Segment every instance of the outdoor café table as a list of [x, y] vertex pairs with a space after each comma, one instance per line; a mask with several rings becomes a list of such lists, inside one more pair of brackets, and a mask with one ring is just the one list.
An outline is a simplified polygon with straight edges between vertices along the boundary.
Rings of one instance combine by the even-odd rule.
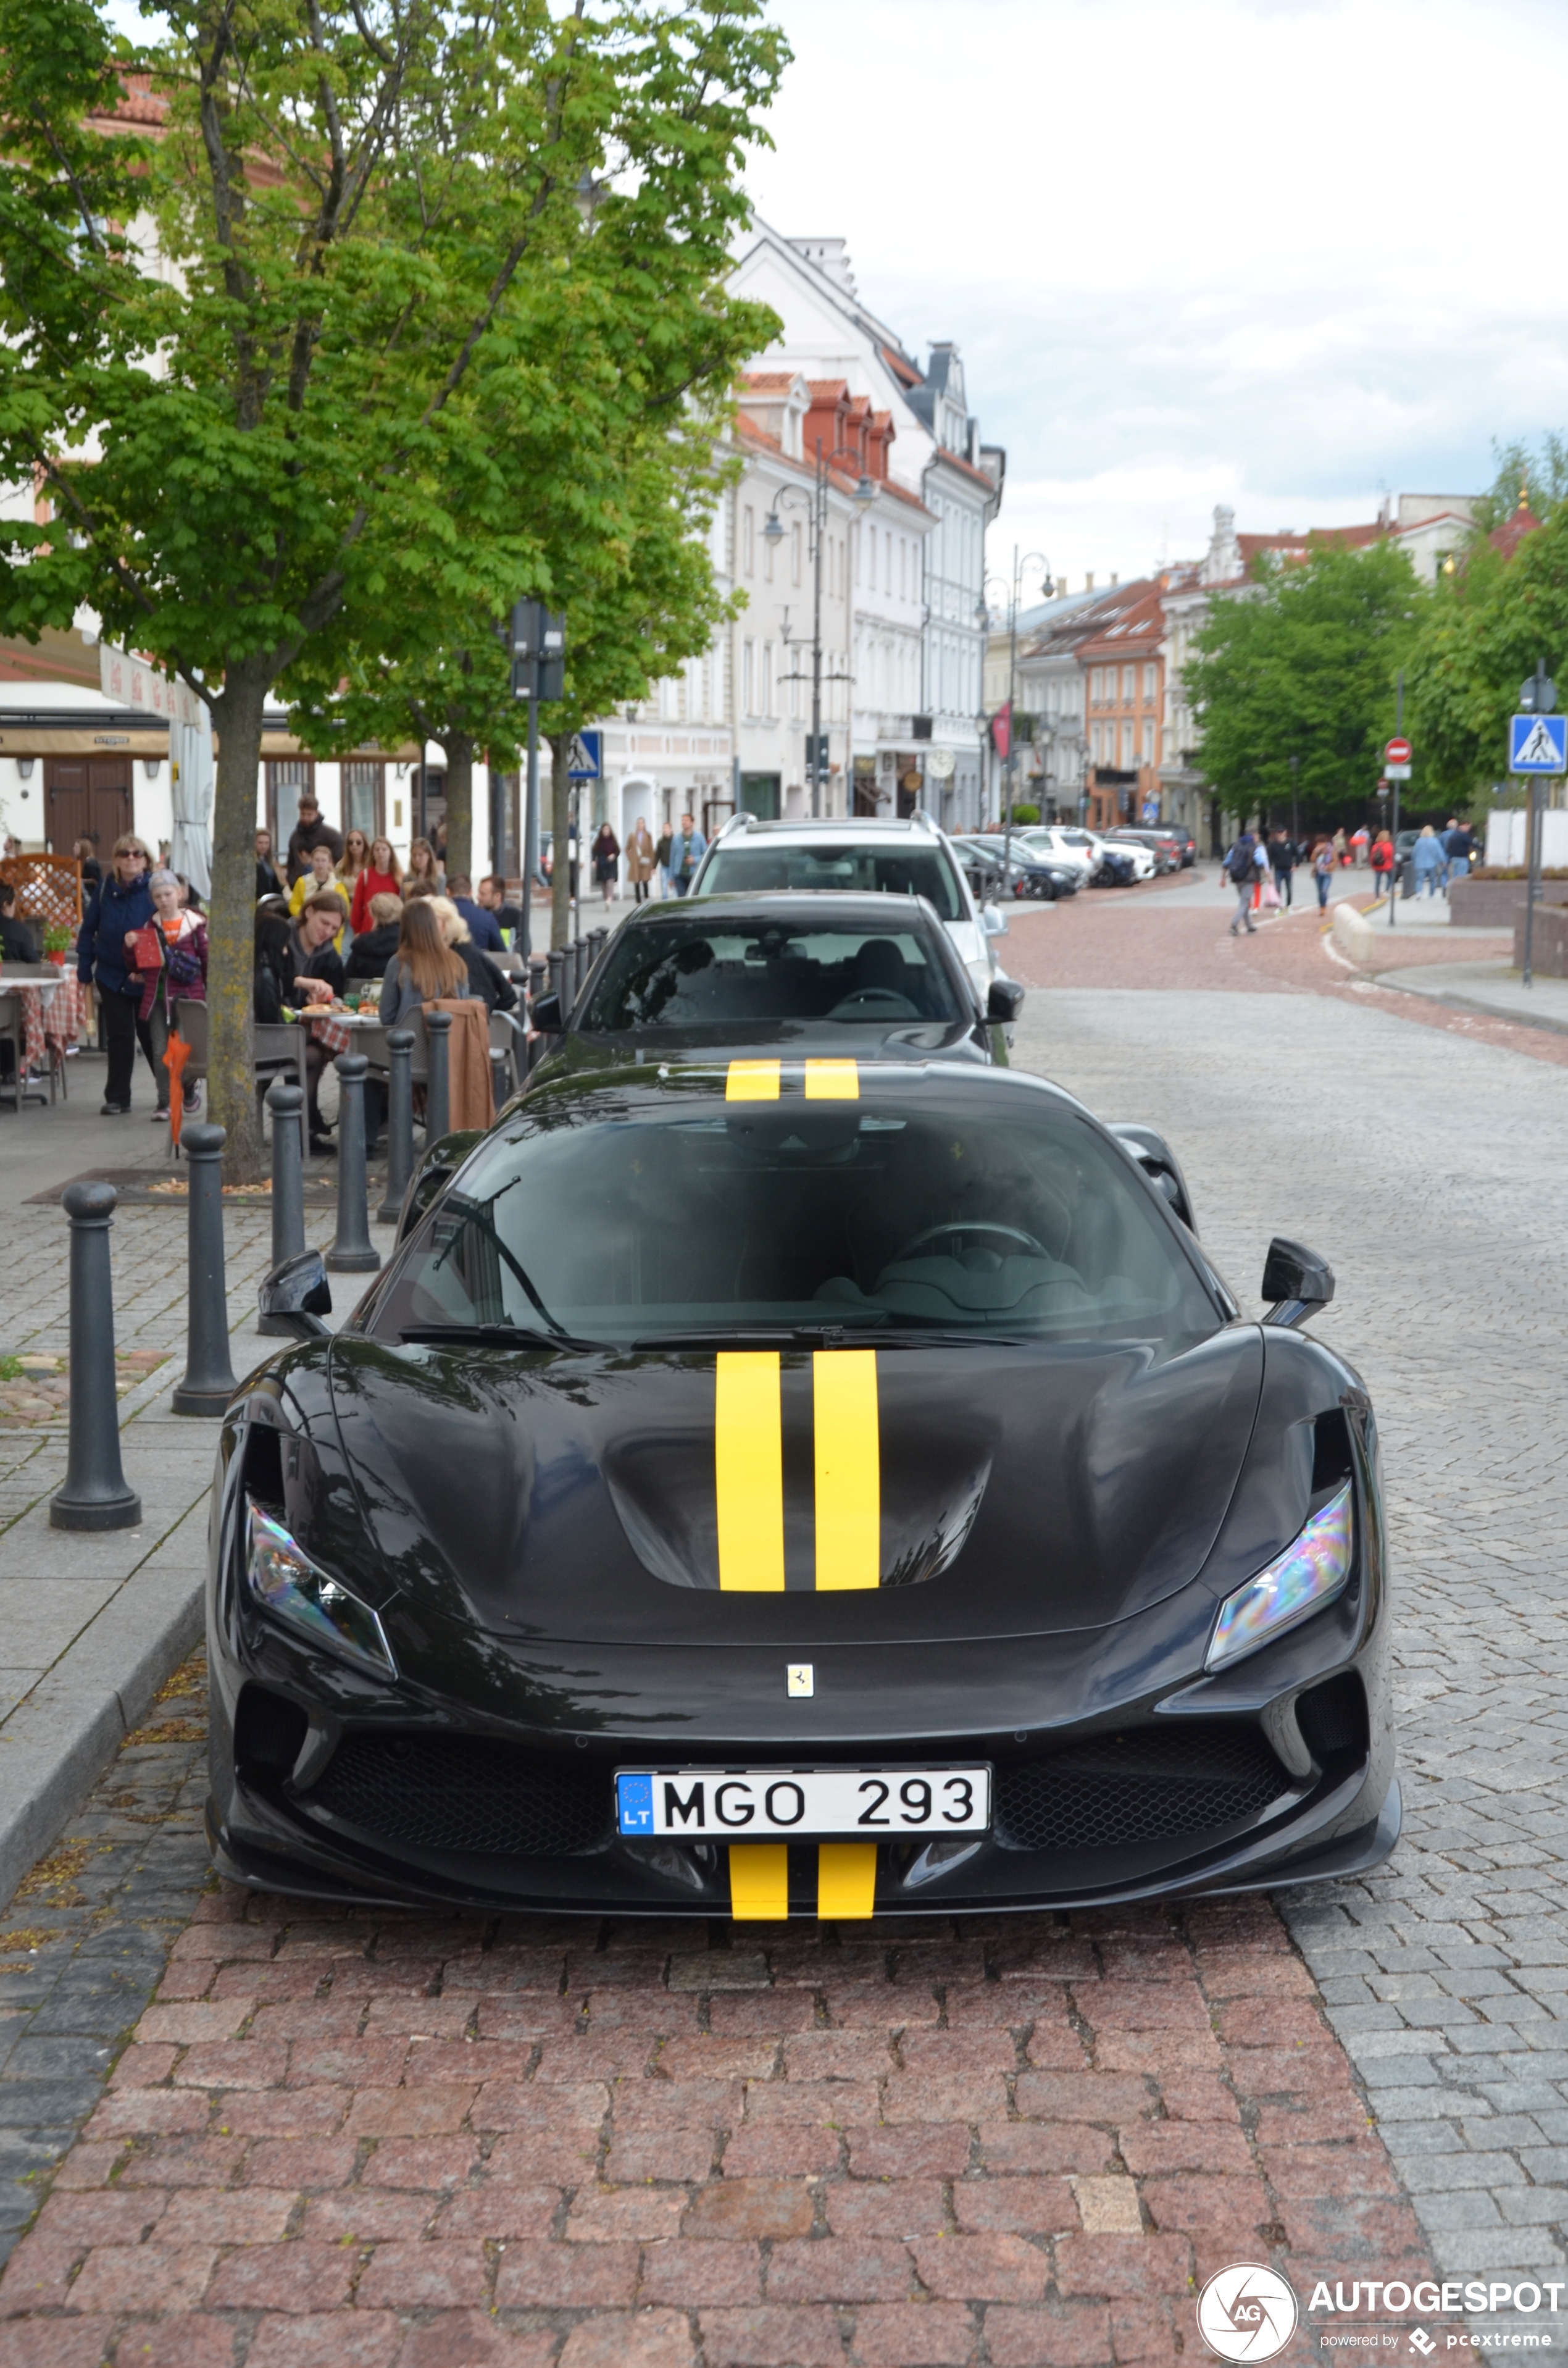
[[300, 1012], [301, 1024], [308, 1028], [331, 1058], [350, 1049], [358, 1039], [358, 1048], [374, 1060], [378, 1049], [373, 1039], [384, 1036], [380, 1017], [374, 1010], [362, 1013], [345, 1008], [306, 1006]]
[[16, 992], [21, 1006], [26, 1064], [30, 1070], [42, 1061], [47, 1044], [62, 1059], [66, 1049], [77, 1042], [85, 1008], [83, 988], [74, 973], [53, 964], [33, 965], [0, 962], [0, 991]]

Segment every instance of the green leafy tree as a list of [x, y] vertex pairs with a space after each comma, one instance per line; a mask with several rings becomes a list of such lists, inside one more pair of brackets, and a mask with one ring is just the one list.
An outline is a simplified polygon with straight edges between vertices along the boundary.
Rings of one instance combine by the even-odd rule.
[[1268, 567], [1245, 592], [1217, 598], [1195, 643], [1199, 655], [1184, 671], [1187, 692], [1202, 725], [1201, 763], [1221, 803], [1232, 815], [1290, 813], [1293, 787], [1302, 826], [1336, 823], [1362, 808], [1381, 771], [1382, 745], [1395, 729], [1395, 677], [1412, 646], [1428, 598], [1398, 546], [1381, 542], [1360, 552], [1314, 538], [1304, 564]]
[[[701, 373], [722, 334], [729, 233], [744, 210], [737, 173], [788, 54], [753, 0], [608, 0], [597, 12], [536, 0], [166, 0], [161, 42], [134, 62], [91, 0], [0, 0], [0, 108], [6, 120], [7, 169], [0, 188], [0, 477], [38, 485], [51, 511], [45, 524], [8, 518], [0, 542], [0, 629], [34, 636], [93, 608], [108, 637], [142, 650], [200, 690], [219, 736], [213, 893], [212, 1101], [242, 1174], [260, 1160], [249, 1060], [253, 829], [264, 700], [298, 667], [342, 673], [354, 653], [398, 645], [409, 586], [439, 584], [449, 615], [496, 615], [549, 575], [540, 534], [520, 514], [513, 462], [527, 404], [562, 485], [574, 302], [599, 321], [601, 258], [619, 263], [615, 351], [671, 386]], [[94, 128], [116, 115], [131, 63], [144, 65], [165, 110], [156, 138]]]
[[1545, 523], [1568, 497], [1568, 438], [1549, 431], [1534, 446], [1523, 438], [1494, 443], [1494, 477], [1491, 486], [1474, 504], [1473, 516], [1477, 532], [1483, 537], [1506, 523], [1522, 507], [1527, 507], [1535, 518]]
[[1568, 700], [1568, 502], [1559, 502], [1540, 529], [1522, 538], [1510, 556], [1483, 541], [1473, 544], [1462, 567], [1443, 582], [1426, 614], [1411, 665], [1412, 718], [1423, 777], [1454, 806], [1483, 797], [1490, 785], [1506, 778], [1508, 719], [1517, 709], [1521, 683], [1542, 660]]

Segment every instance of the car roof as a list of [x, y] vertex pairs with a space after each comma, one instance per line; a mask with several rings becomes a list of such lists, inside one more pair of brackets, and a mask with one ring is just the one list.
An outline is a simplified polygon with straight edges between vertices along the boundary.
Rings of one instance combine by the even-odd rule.
[[941, 835], [936, 824], [923, 817], [827, 817], [813, 819], [765, 820], [737, 816], [710, 843], [711, 847], [731, 845], [744, 838], [765, 837], [771, 841], [810, 841], [821, 838], [858, 838], [873, 843], [881, 839], [915, 839], [939, 844]]
[[707, 893], [699, 899], [643, 905], [622, 921], [621, 931], [691, 925], [694, 916], [700, 920], [784, 920], [802, 928], [813, 927], [846, 933], [858, 929], [883, 932], [917, 927], [940, 935], [941, 924], [923, 897], [892, 898], [882, 893], [804, 889]]

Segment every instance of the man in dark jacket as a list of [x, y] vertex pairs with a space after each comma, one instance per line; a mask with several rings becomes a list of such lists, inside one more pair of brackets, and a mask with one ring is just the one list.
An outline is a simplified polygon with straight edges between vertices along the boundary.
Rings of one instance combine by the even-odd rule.
[[159, 1111], [166, 1108], [169, 1080], [156, 1066], [151, 1024], [141, 1018], [142, 982], [131, 973], [126, 940], [130, 934], [151, 924], [154, 914], [148, 882], [150, 860], [146, 848], [131, 834], [116, 842], [111, 868], [88, 904], [77, 940], [77, 973], [81, 984], [94, 985], [99, 997], [108, 1058], [108, 1076], [101, 1115], [125, 1115], [130, 1113], [135, 1048], [139, 1040], [153, 1076]]
[[480, 881], [477, 900], [481, 907], [491, 914], [501, 932], [520, 928], [522, 916], [520, 906], [508, 901], [506, 880], [501, 875], [492, 875]]
[[298, 825], [290, 838], [287, 853], [287, 881], [290, 889], [301, 874], [311, 870], [311, 851], [318, 845], [330, 848], [335, 868], [343, 859], [344, 841], [341, 834], [323, 820], [313, 791], [305, 791], [301, 793]]
[[498, 954], [505, 951], [495, 913], [473, 901], [471, 880], [464, 874], [449, 879], [447, 893], [468, 927], [472, 942], [483, 951]]
[[16, 889], [10, 882], [0, 881], [0, 960], [37, 965], [41, 958], [38, 939], [27, 924], [16, 916]]

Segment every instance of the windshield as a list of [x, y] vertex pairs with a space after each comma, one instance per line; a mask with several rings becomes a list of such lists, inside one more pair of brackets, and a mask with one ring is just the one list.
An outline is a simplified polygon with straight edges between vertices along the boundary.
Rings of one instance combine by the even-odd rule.
[[810, 846], [753, 844], [717, 848], [702, 876], [702, 892], [746, 894], [790, 890], [828, 890], [924, 896], [945, 922], [969, 917], [955, 869], [944, 848], [855, 843]]
[[1146, 1340], [1175, 1351], [1216, 1330], [1221, 1318], [1179, 1237], [1131, 1162], [1077, 1113], [1041, 1096], [1020, 1109], [921, 1107], [923, 1082], [903, 1087], [893, 1071], [859, 1071], [869, 1088], [857, 1099], [813, 1099], [856, 1081], [854, 1062], [824, 1062], [790, 1072], [763, 1061], [739, 1064], [745, 1087], [771, 1081], [775, 1099], [724, 1099], [722, 1073], [639, 1091], [547, 1094], [483, 1148], [419, 1228], [371, 1302], [367, 1328], [384, 1339], [424, 1326], [514, 1326], [598, 1342], [797, 1329], [894, 1334], [957, 1332]]
[[945, 963], [913, 930], [868, 928], [862, 920], [838, 928], [822, 920], [804, 929], [789, 919], [739, 918], [703, 910], [700, 902], [675, 921], [619, 932], [580, 1028], [597, 1033], [713, 1028], [726, 1035], [740, 1026], [791, 1021], [827, 1021], [850, 1027], [919, 1021], [951, 1023], [969, 1017]]

